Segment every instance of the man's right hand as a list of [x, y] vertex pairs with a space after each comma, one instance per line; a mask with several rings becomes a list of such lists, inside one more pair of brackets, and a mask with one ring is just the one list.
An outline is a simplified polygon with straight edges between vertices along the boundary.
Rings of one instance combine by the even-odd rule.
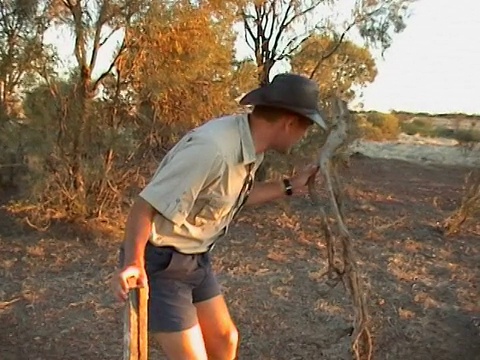
[[[146, 274], [145, 270], [143, 266], [134, 265], [126, 266], [115, 273], [112, 279], [112, 286], [114, 294], [117, 299], [121, 301], [125, 301], [127, 299], [129, 290], [133, 288], [140, 287], [144, 287], [148, 288], [148, 283]], [[132, 278], [134, 280], [128, 280]]]

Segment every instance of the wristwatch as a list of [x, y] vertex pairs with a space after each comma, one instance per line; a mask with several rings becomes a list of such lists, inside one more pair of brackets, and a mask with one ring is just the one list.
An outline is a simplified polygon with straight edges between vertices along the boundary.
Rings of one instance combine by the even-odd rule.
[[290, 180], [285, 178], [284, 180], [283, 178], [283, 182], [285, 189], [285, 194], [289, 196], [293, 194], [293, 188]]

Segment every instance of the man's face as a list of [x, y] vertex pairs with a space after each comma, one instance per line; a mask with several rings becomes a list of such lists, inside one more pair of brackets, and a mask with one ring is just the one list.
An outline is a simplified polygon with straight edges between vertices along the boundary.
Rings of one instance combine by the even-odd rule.
[[302, 117], [295, 115], [285, 115], [279, 122], [279, 126], [276, 138], [275, 150], [281, 153], [288, 153], [291, 147], [301, 140], [312, 123], [311, 121]]

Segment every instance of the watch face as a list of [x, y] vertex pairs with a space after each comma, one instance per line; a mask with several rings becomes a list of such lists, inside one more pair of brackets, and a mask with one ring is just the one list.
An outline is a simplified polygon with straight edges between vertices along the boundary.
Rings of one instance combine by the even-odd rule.
[[284, 179], [283, 182], [285, 187], [285, 191], [286, 195], [292, 195], [293, 193], [291, 182], [287, 179]]

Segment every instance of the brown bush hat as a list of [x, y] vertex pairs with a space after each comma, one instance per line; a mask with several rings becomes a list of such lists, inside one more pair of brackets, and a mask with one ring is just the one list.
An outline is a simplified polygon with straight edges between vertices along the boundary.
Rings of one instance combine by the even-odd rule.
[[323, 111], [318, 107], [319, 97], [319, 88], [315, 81], [303, 76], [289, 73], [276, 75], [270, 84], [256, 89], [246, 94], [240, 101], [240, 105], [260, 105], [286, 109], [303, 116], [309, 119], [323, 129], [327, 131], [327, 126], [324, 120]]

